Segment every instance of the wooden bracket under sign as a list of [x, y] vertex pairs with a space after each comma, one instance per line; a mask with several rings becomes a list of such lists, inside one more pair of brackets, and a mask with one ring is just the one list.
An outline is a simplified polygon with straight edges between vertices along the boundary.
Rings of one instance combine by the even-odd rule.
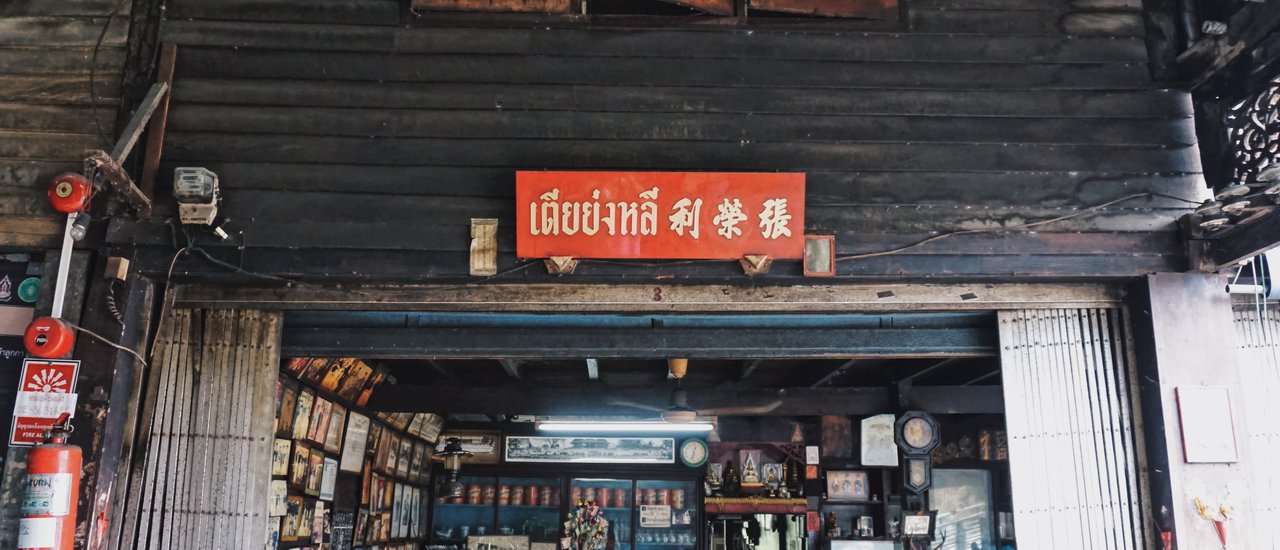
[[470, 264], [470, 276], [493, 276], [497, 274], [497, 236], [498, 220], [490, 218], [472, 218], [471, 223]]
[[578, 264], [578, 260], [567, 256], [554, 256], [543, 260], [549, 274], [560, 275], [571, 274], [576, 268]]
[[756, 254], [749, 254], [742, 257], [739, 261], [746, 275], [758, 275], [767, 273], [771, 266], [772, 262], [772, 258], [768, 255]]

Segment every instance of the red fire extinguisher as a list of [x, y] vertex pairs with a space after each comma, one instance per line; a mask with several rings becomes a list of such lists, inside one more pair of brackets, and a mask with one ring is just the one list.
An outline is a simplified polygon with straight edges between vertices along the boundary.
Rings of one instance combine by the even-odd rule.
[[77, 446], [67, 444], [68, 437], [73, 430], [69, 414], [63, 413], [47, 434], [43, 443], [32, 448], [28, 460], [28, 473], [22, 505], [17, 544], [17, 550], [73, 550], [82, 462], [82, 450]]

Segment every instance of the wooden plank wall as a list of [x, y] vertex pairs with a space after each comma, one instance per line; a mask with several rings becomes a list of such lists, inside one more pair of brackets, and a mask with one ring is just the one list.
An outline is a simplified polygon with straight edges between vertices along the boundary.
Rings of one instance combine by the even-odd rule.
[[[48, 208], [47, 187], [53, 176], [66, 171], [80, 171], [84, 149], [104, 147], [94, 122], [95, 116], [109, 139], [114, 135], [114, 127], [120, 102], [122, 72], [125, 62], [132, 0], [8, 0], [0, 3], [0, 248], [45, 248], [59, 244], [65, 220]], [[100, 103], [96, 113], [91, 104], [90, 79], [91, 64], [94, 75], [94, 91]], [[95, 63], [93, 53], [100, 35], [103, 41]]]
[[[518, 169], [797, 171], [808, 173], [807, 232], [836, 235], [840, 255], [873, 252], [950, 230], [1001, 227], [1060, 216], [1138, 192], [1198, 198], [1203, 184], [1187, 93], [1155, 89], [1148, 75], [1138, 0], [914, 0], [901, 30], [853, 31], [847, 24], [804, 30], [755, 27], [672, 25], [642, 28], [589, 24], [432, 25], [427, 18], [406, 26], [397, 2], [389, 0], [282, 0], [266, 3], [237, 0], [173, 0], [162, 39], [180, 45], [162, 175], [181, 165], [204, 165], [220, 174], [233, 239], [221, 244], [206, 233], [196, 243], [212, 255], [242, 268], [300, 279], [388, 281], [467, 280], [470, 218], [500, 218], [500, 273], [522, 266], [514, 256], [514, 171]], [[1123, 277], [1185, 266], [1172, 222], [1189, 206], [1173, 198], [1143, 197], [1033, 232], [971, 235], [940, 241], [900, 254], [839, 263], [839, 276], [866, 279], [947, 277], [973, 279]], [[745, 279], [733, 262], [645, 265], [583, 262], [573, 281]], [[116, 223], [108, 235], [116, 244], [138, 243], [145, 267], [163, 273], [174, 251], [171, 231], [152, 225]], [[195, 255], [179, 260], [176, 274], [237, 277]], [[799, 262], [776, 263], [768, 280], [799, 280]], [[540, 265], [499, 276], [499, 281], [549, 279]]]

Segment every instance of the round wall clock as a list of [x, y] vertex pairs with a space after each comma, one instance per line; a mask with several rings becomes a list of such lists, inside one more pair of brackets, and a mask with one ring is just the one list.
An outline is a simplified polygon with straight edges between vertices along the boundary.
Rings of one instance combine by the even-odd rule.
[[896, 421], [896, 441], [906, 455], [927, 455], [940, 443], [940, 431], [938, 422], [926, 413], [918, 411], [909, 411]]
[[709, 452], [707, 443], [701, 439], [691, 438], [686, 440], [680, 445], [679, 453], [682, 463], [689, 467], [700, 467], [705, 464], [708, 458]]

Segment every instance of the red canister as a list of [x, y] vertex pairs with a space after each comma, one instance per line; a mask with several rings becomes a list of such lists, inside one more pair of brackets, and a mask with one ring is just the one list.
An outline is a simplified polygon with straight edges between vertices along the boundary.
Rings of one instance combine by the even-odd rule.
[[576, 506], [578, 502], [582, 501], [582, 491], [581, 487], [577, 486], [572, 486], [570, 492], [571, 502], [571, 506]]
[[509, 485], [501, 485], [499, 488], [497, 497], [498, 501], [498, 505], [503, 506], [510, 504], [511, 489]]
[[525, 493], [523, 487], [517, 486], [511, 487], [510, 502], [511, 505], [518, 506], [523, 505]]
[[492, 485], [487, 485], [483, 487], [482, 494], [482, 500], [483, 504], [493, 504], [495, 499], [495, 487]]
[[614, 488], [613, 491], [613, 502], [619, 507], [625, 507], [627, 502], [626, 497], [627, 491], [622, 488]]
[[552, 505], [553, 487], [545, 487], [540, 490], [539, 497], [539, 505], [541, 506], [548, 507]]
[[607, 508], [611, 506], [612, 492], [609, 488], [599, 488], [597, 496], [598, 504], [600, 507]]
[[644, 489], [643, 491], [642, 505], [653, 505], [658, 504], [657, 499], [657, 491], [651, 488], [649, 489]]
[[539, 503], [539, 487], [532, 485], [526, 488], [527, 492], [525, 500], [526, 505], [535, 506]]
[[467, 492], [467, 504], [481, 504], [482, 492], [480, 485], [469, 485]]
[[670, 491], [671, 506], [677, 509], [681, 509], [685, 508], [684, 502], [685, 498], [685, 491], [682, 489], [675, 489]]
[[660, 505], [670, 505], [669, 496], [669, 491], [666, 489], [656, 489], [655, 500], [653, 504]]

